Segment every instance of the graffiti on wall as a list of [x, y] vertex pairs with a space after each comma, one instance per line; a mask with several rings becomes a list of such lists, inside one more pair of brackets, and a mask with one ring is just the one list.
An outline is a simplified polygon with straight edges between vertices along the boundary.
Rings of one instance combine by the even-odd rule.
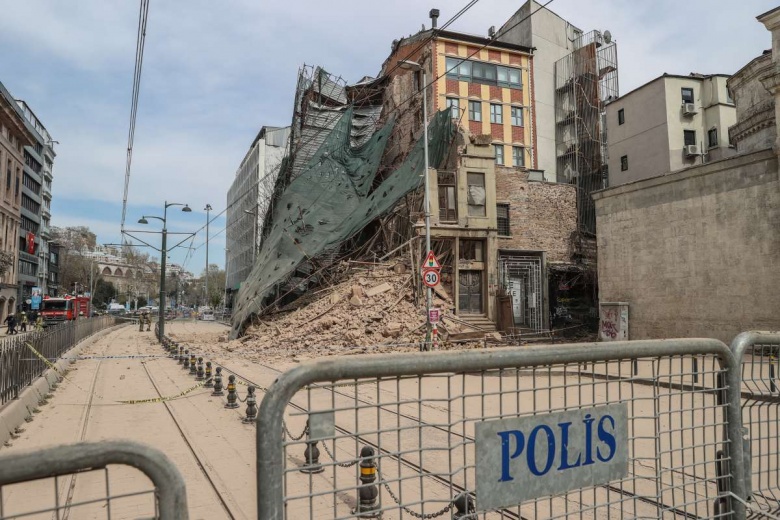
[[628, 307], [625, 305], [605, 305], [601, 307], [600, 326], [600, 339], [604, 341], [628, 340]]

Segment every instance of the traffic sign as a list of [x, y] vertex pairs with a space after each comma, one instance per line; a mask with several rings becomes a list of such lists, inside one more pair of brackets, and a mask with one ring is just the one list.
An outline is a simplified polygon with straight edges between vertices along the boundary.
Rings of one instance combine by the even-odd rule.
[[434, 323], [438, 323], [440, 319], [440, 310], [438, 309], [429, 309], [428, 313], [429, 315], [429, 322], [433, 324]]
[[426, 286], [430, 287], [434, 287], [439, 284], [440, 280], [439, 270], [435, 268], [429, 268], [423, 270], [422, 277], [423, 282]]
[[425, 261], [422, 266], [422, 269], [426, 270], [427, 269], [441, 269], [441, 265], [437, 259], [433, 251], [429, 251]]

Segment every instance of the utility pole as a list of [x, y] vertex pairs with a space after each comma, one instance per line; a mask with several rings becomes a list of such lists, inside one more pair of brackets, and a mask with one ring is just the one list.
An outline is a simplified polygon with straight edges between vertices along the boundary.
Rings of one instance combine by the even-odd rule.
[[206, 227], [206, 263], [205, 282], [206, 302], [206, 306], [210, 306], [210, 301], [208, 284], [209, 280], [209, 218], [210, 212], [212, 208], [210, 204], [206, 204], [205, 209], [207, 214]]

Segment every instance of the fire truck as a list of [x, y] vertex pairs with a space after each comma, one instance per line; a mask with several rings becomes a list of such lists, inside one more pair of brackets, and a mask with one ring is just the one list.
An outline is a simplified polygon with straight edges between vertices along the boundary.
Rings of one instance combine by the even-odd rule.
[[86, 296], [75, 296], [67, 295], [63, 297], [54, 297], [44, 296], [41, 305], [40, 315], [43, 317], [44, 325], [49, 326], [68, 321], [73, 321], [82, 318], [86, 318], [90, 316], [91, 310], [91, 305], [90, 298]]

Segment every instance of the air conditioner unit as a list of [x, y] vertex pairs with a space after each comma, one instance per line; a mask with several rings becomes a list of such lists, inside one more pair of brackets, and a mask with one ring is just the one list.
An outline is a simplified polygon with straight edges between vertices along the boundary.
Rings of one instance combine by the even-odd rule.
[[699, 147], [696, 145], [686, 145], [685, 148], [685, 155], [688, 157], [696, 156], [700, 155], [699, 151]]
[[696, 107], [694, 103], [683, 103], [682, 110], [684, 115], [688, 116], [689, 115], [693, 115], [697, 113]]

